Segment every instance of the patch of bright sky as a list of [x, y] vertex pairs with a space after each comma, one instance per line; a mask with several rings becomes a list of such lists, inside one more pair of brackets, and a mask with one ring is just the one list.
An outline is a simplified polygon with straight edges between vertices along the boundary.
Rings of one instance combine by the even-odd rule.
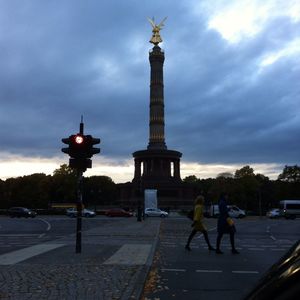
[[[193, 13], [204, 15], [207, 17], [207, 28], [218, 32], [229, 44], [234, 45], [239, 43], [246, 39], [252, 38], [257, 34], [262, 31], [268, 22], [277, 17], [288, 17], [293, 22], [300, 22], [300, 0], [235, 0], [231, 1], [219, 0], [214, 1], [205, 1], [201, 2], [195, 1]], [[298, 38], [286, 44], [283, 44], [281, 49], [270, 53], [266, 53], [258, 62], [258, 70], [254, 73], [254, 78], [267, 67], [286, 57], [294, 55], [299, 55], [300, 51], [300, 39]]]
[[[59, 157], [51, 159], [35, 158], [29, 158], [14, 156], [9, 154], [5, 154], [5, 158], [0, 161], [0, 178], [3, 180], [10, 178], [29, 175], [36, 173], [43, 173], [47, 175], [53, 175], [54, 170], [58, 169], [60, 165], [68, 163], [68, 159], [63, 159]], [[112, 160], [102, 157], [101, 158], [93, 159], [93, 168], [87, 170], [84, 174], [84, 176], [89, 177], [94, 175], [99, 176], [108, 176], [116, 183], [123, 183], [132, 181], [134, 174], [133, 160], [125, 160], [118, 164]], [[198, 178], [216, 178], [218, 174], [225, 172], [234, 174], [236, 170], [241, 168], [246, 165], [236, 164], [233, 165], [217, 164], [185, 163], [181, 163], [181, 179], [194, 174]], [[284, 166], [277, 164], [249, 164], [253, 168], [255, 174], [260, 173], [272, 179], [277, 179], [278, 175], [282, 172]]]
[[288, 44], [280, 50], [279, 51], [267, 54], [263, 59], [260, 64], [261, 67], [265, 67], [274, 63], [281, 58], [284, 57], [292, 55], [299, 54], [300, 52], [300, 38], [294, 40]]
[[300, 20], [300, 0], [232, 0], [234, 1], [217, 0], [213, 1], [209, 0], [205, 1], [194, 1], [193, 10], [194, 13], [204, 15], [202, 14], [207, 14], [207, 25], [208, 29], [216, 30], [222, 37], [230, 43], [237, 43], [246, 38], [250, 38], [254, 36], [262, 30], [267, 22], [276, 17], [285, 16], [290, 18], [294, 23]]
[[[223, 164], [212, 164], [190, 163], [182, 163], [181, 166], [181, 177], [184, 178], [191, 175], [195, 175], [198, 178], [204, 179], [207, 178], [216, 178], [218, 174], [223, 173], [230, 173], [234, 175], [236, 170], [240, 169], [247, 164], [233, 164], [229, 165]], [[279, 164], [271, 163], [269, 164], [249, 164], [251, 168], [253, 168], [255, 174], [263, 174], [271, 179], [275, 180], [285, 167]]]

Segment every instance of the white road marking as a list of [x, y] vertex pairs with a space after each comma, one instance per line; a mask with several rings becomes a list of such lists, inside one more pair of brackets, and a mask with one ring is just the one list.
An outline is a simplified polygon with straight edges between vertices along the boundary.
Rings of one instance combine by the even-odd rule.
[[288, 249], [278, 248], [272, 248], [269, 250], [274, 251], [285, 251]]
[[[193, 238], [195, 239], [199, 239], [203, 237], [203, 234], [200, 234], [195, 237]], [[217, 227], [213, 227], [213, 228], [207, 230], [210, 231], [215, 231], [213, 230], [217, 229]]]
[[186, 272], [186, 269], [170, 269], [162, 268], [161, 271], [163, 272], [167, 271], [168, 272]]
[[11, 265], [23, 261], [32, 257], [49, 251], [60, 247], [64, 246], [64, 244], [38, 244], [40, 245], [36, 245], [15, 251], [1, 255], [0, 256], [0, 265]]
[[218, 228], [216, 227], [214, 227], [212, 228], [207, 231], [212, 231]]
[[39, 234], [0, 234], [0, 237], [35, 237], [39, 236]]
[[263, 251], [266, 249], [260, 248], [250, 248], [247, 250], [256, 251]]
[[146, 264], [146, 262], [151, 250], [151, 244], [125, 244], [113, 255], [102, 264], [109, 265], [115, 265], [113, 264], [122, 265], [142, 265]]
[[259, 272], [257, 271], [232, 271], [232, 273], [241, 274], [259, 274]]
[[196, 272], [201, 273], [221, 273], [224, 271], [220, 270], [196, 270]]
[[[203, 269], [199, 269], [194, 271], [197, 273], [222, 273], [225, 271], [221, 270], [211, 270]], [[259, 274], [259, 272], [257, 271], [249, 271], [239, 270], [235, 270], [230, 272], [237, 274]], [[185, 272], [188, 270], [184, 269], [172, 269], [162, 268], [161, 271], [164, 272]]]
[[[36, 219], [39, 220], [45, 223], [46, 223], [47, 226], [46, 231], [49, 231], [51, 228], [51, 224], [47, 221], [43, 219], [39, 218]], [[44, 232], [42, 235], [41, 233], [38, 237], [38, 238], [42, 238], [45, 234]]]

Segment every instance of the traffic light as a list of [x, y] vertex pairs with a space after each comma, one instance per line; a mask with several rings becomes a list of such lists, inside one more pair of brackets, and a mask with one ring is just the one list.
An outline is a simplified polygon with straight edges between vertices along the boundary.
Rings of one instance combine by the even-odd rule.
[[91, 158], [94, 154], [100, 153], [100, 148], [95, 148], [92, 146], [100, 143], [100, 139], [98, 138], [94, 138], [90, 135], [86, 135], [85, 138], [86, 138], [87, 148], [87, 157]]
[[87, 150], [87, 140], [84, 135], [80, 134], [75, 134], [77, 135], [72, 135], [68, 137], [70, 138], [64, 138], [63, 137], [62, 142], [69, 145], [69, 147], [67, 148], [62, 148], [62, 152], [69, 154], [70, 157], [75, 158], [83, 158], [85, 157], [85, 153]]
[[73, 136], [72, 135], [68, 137], [70, 138], [63, 138], [62, 141], [64, 143], [68, 145], [70, 146], [67, 148], [63, 148], [61, 149], [62, 151], [63, 152], [70, 155], [71, 157], [71, 143]]
[[100, 148], [94, 148], [93, 145], [101, 143], [99, 138], [94, 138], [90, 135], [84, 135], [83, 133], [79, 133], [75, 135], [70, 135], [69, 138], [62, 138], [62, 142], [70, 146], [67, 148], [61, 148], [62, 151], [70, 156], [69, 165], [72, 168], [84, 171], [88, 168], [92, 168], [92, 162], [90, 158], [95, 154], [100, 153]]

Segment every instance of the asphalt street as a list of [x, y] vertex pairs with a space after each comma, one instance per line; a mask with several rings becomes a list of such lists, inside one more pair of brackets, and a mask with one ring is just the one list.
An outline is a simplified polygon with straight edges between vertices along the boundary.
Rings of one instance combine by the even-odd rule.
[[[221, 255], [208, 251], [203, 238], [200, 234], [195, 237], [191, 245], [192, 252], [185, 251], [184, 246], [191, 229], [191, 222], [187, 218], [173, 215], [166, 219], [150, 218], [138, 223], [135, 218], [108, 218], [104, 216], [83, 219], [82, 244], [82, 254], [75, 254], [75, 240], [76, 220], [65, 216], [39, 216], [33, 219], [12, 219], [4, 216], [0, 218], [0, 299], [120, 299], [124, 300], [133, 299], [149, 299], [228, 299], [232, 300], [241, 299], [253, 286], [270, 266], [282, 256], [299, 239], [300, 219], [292, 220], [273, 220], [248, 217], [244, 219], [235, 221], [237, 229], [236, 245], [241, 254], [237, 255], [231, 254], [228, 236], [224, 236], [221, 247], [225, 254]], [[214, 246], [216, 238], [216, 219], [206, 219], [210, 240]]]
[[[39, 216], [33, 219], [19, 218], [11, 218], [3, 216], [0, 219], [0, 254], [15, 250], [21, 248], [65, 237], [74, 235], [76, 228], [76, 219], [65, 216]], [[82, 227], [83, 232], [96, 227], [100, 227], [103, 225], [113, 221], [109, 218], [96, 216], [96, 218], [83, 218]]]
[[[267, 270], [274, 263], [299, 239], [300, 225], [300, 220], [272, 220], [264, 218], [247, 218], [240, 220], [235, 220], [237, 229], [236, 240], [236, 246], [240, 254], [232, 254], [228, 236], [224, 236], [221, 245], [224, 254], [217, 254], [213, 251], [209, 251], [201, 234], [195, 237], [191, 245], [192, 251], [187, 251], [184, 247], [190, 231], [190, 221], [183, 218], [174, 219], [170, 218], [162, 221], [159, 241], [154, 260], [144, 291], [143, 299], [163, 299], [227, 299], [234, 300], [243, 298]], [[209, 229], [209, 235], [211, 242], [215, 246], [216, 236], [216, 219], [205, 219]]]
[[145, 222], [137, 222], [136, 218], [109, 218], [100, 216], [90, 219], [83, 219], [82, 242], [82, 253], [75, 253], [75, 237], [76, 219], [72, 219], [65, 216], [58, 217], [52, 216], [43, 216], [33, 219], [11, 219], [7, 217], [0, 217], [0, 299], [45, 299], [49, 300], [60, 299], [88, 299], [109, 299], [138, 299], [152, 262], [161, 219], [150, 219]]

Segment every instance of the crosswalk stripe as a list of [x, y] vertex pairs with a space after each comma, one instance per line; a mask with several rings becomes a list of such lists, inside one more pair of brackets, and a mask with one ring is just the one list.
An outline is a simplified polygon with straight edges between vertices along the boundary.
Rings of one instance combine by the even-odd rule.
[[254, 251], [263, 251], [266, 249], [260, 248], [249, 248], [249, 250]]
[[256, 271], [232, 271], [232, 273], [241, 274], [257, 274], [260, 272]]
[[41, 234], [0, 234], [0, 237], [4, 238], [5, 237], [11, 238], [14, 237], [18, 238], [21, 237], [36, 237], [40, 235]]
[[102, 264], [109, 265], [142, 265], [146, 264], [149, 255], [151, 250], [151, 244], [125, 244], [113, 255]]
[[278, 248], [272, 248], [269, 250], [274, 251], [285, 251], [288, 249]]
[[40, 245], [36, 245], [22, 249], [0, 255], [0, 265], [11, 265], [23, 261], [32, 257], [49, 251], [60, 247], [64, 246], [64, 244], [38, 244]]
[[186, 270], [184, 269], [170, 269], [162, 268], [161, 271], [166, 272], [164, 271], [175, 272], [186, 272]]
[[220, 270], [196, 270], [197, 273], [221, 273], [224, 271]]

